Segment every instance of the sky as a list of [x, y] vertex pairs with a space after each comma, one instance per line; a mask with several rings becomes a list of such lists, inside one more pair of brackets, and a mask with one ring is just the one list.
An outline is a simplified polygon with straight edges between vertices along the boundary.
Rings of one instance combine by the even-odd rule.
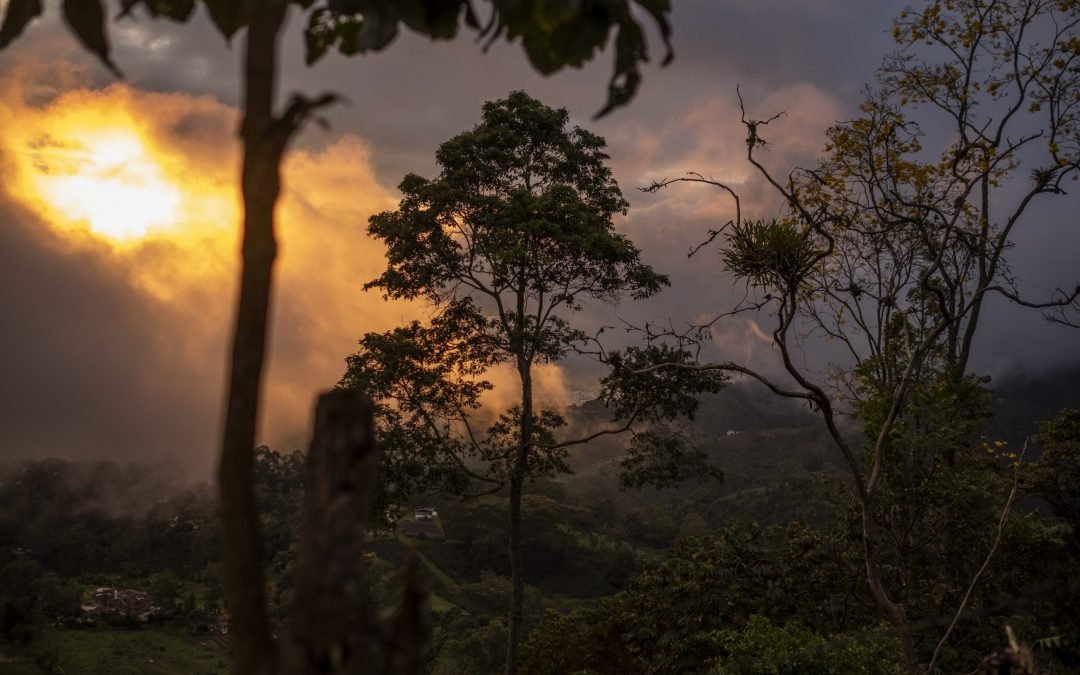
[[[689, 184], [649, 195], [636, 188], [696, 170], [736, 186], [752, 216], [778, 215], [781, 207], [745, 164], [736, 85], [754, 117], [787, 112], [770, 130], [766, 163], [780, 172], [813, 162], [830, 124], [854, 116], [864, 87], [891, 46], [890, 21], [904, 3], [851, 0], [676, 0], [673, 14], [675, 59], [666, 69], [650, 63], [633, 104], [593, 122], [603, 102], [613, 54], [603, 52], [586, 68], [543, 77], [532, 71], [518, 45], [499, 42], [485, 54], [468, 35], [437, 44], [405, 33], [386, 52], [349, 59], [331, 55], [311, 69], [303, 65], [300, 25], [295, 20], [284, 33], [280, 94], [338, 92], [347, 102], [326, 113], [327, 129], [314, 126], [301, 135], [285, 163], [286, 191], [278, 214], [282, 240], [260, 440], [284, 451], [304, 446], [315, 395], [336, 383], [360, 335], [424, 316], [423, 306], [387, 301], [360, 288], [383, 269], [383, 249], [364, 234], [368, 216], [396, 206], [398, 181], [408, 172], [432, 176], [437, 145], [478, 122], [481, 104], [520, 88], [607, 139], [613, 172], [632, 208], [616, 225], [643, 250], [646, 261], [672, 277], [673, 287], [647, 303], [592, 307], [583, 319], [589, 325], [666, 318], [680, 324], [728, 309], [741, 293], [709, 249], [688, 260], [686, 251], [731, 215], [731, 205], [719, 192]], [[48, 6], [50, 16], [33, 24], [18, 42], [0, 54], [0, 313], [0, 457], [46, 456], [152, 462], [172, 458], [200, 476], [212, 467], [220, 428], [227, 348], [237, 272], [238, 93], [242, 34], [230, 48], [201, 15], [187, 26], [128, 19], [113, 26], [113, 57], [126, 76], [119, 82], [73, 42]], [[1077, 334], [1004, 306], [989, 311], [975, 366], [983, 372], [1044, 371], [1077, 359]], [[1013, 258], [1018, 278], [1035, 290], [1071, 284], [1080, 243], [1072, 202], [1036, 213], [1040, 224], [1021, 233]], [[768, 338], [749, 316], [725, 321], [715, 334], [711, 355], [774, 368]], [[564, 402], [568, 389], [589, 387], [589, 370], [548, 368], [541, 374], [541, 398]], [[654, 61], [663, 53], [656, 32], [651, 32]], [[512, 383], [510, 373], [495, 373], [496, 383]]]

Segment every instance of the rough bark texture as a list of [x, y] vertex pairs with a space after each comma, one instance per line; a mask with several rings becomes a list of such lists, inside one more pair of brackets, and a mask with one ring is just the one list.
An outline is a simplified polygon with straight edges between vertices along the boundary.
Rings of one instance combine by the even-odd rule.
[[321, 397], [316, 411], [314, 435], [307, 459], [303, 532], [297, 575], [297, 601], [293, 614], [293, 635], [304, 645], [308, 660], [322, 668], [318, 672], [347, 674], [360, 673], [368, 657], [365, 641], [364, 558], [367, 524], [371, 517], [371, 497], [375, 492], [378, 456], [374, 441], [373, 404], [368, 397], [356, 393], [332, 392]]
[[296, 599], [292, 613], [291, 632], [277, 671], [283, 675], [358, 675], [365, 672], [392, 675], [419, 675], [426, 663], [429, 630], [426, 583], [415, 557], [406, 563], [406, 588], [402, 607], [388, 617], [377, 619], [366, 598], [365, 542], [377, 477], [378, 457], [374, 436], [374, 405], [368, 396], [354, 391], [334, 391], [321, 396], [316, 410], [314, 435], [307, 459], [303, 533], [297, 571]]

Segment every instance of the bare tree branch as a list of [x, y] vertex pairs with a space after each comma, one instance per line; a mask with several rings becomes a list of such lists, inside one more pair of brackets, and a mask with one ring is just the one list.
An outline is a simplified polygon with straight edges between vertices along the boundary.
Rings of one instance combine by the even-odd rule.
[[932, 673], [943, 649], [962, 615], [978, 582], [987, 570], [1002, 540], [1007, 522], [1018, 491], [1020, 468], [1027, 450], [1028, 440], [1025, 440], [1023, 447], [1014, 467], [1012, 487], [998, 523], [995, 537], [988, 552], [979, 568], [973, 576], [951, 622], [936, 647], [927, 668], [927, 673]]

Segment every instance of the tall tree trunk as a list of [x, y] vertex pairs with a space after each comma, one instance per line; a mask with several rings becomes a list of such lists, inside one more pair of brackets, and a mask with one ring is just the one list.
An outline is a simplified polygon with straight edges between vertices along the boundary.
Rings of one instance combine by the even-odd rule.
[[274, 231], [274, 207], [280, 191], [279, 169], [284, 143], [272, 131], [275, 124], [272, 109], [275, 91], [277, 38], [285, 14], [284, 4], [271, 0], [249, 0], [250, 21], [246, 37], [242, 188], [244, 211], [242, 265], [219, 475], [222, 516], [224, 595], [232, 620], [232, 641], [234, 649], [234, 672], [238, 675], [261, 675], [273, 669], [274, 651], [264, 599], [262, 555], [254, 488], [254, 448], [276, 246]]
[[522, 387], [521, 410], [518, 444], [510, 483], [510, 530], [509, 537], [512, 590], [509, 618], [505, 675], [515, 675], [518, 671], [523, 619], [524, 589], [521, 522], [523, 489], [527, 471], [528, 458], [533, 430], [533, 406], [531, 366], [525, 359], [519, 358], [518, 367]]
[[868, 497], [863, 496], [861, 504], [862, 514], [862, 537], [867, 579], [873, 596], [878, 606], [888, 618], [900, 643], [905, 668], [909, 675], [917, 675], [922, 672], [918, 653], [915, 643], [911, 624], [902, 605], [890, 598], [880, 578], [880, 567], [872, 537], [873, 531], [871, 505]]

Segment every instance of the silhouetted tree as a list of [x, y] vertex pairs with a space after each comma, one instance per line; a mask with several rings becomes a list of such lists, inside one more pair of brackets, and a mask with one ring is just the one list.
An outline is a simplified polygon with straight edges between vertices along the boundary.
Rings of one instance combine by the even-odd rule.
[[[641, 9], [658, 23], [666, 44], [670, 33], [668, 0], [591, 0], [567, 9], [546, 3], [492, 0], [490, 20], [482, 27], [470, 0], [325, 0], [202, 0], [213, 23], [227, 39], [246, 27], [241, 134], [244, 149], [241, 182], [243, 202], [242, 263], [219, 474], [226, 598], [232, 615], [236, 673], [265, 673], [273, 666], [274, 652], [266, 610], [254, 481], [254, 451], [276, 246], [274, 211], [281, 191], [280, 166], [288, 144], [313, 114], [335, 100], [333, 93], [310, 98], [295, 94], [283, 110], [275, 110], [278, 69], [278, 39], [290, 7], [308, 12], [305, 32], [308, 62], [312, 62], [332, 48], [346, 55], [381, 50], [391, 43], [402, 26], [437, 40], [456, 36], [460, 20], [491, 41], [505, 35], [510, 40], [520, 38], [532, 65], [547, 74], [568, 65], [580, 66], [606, 45], [611, 27], [616, 27], [614, 72], [602, 114], [629, 101], [640, 82], [639, 64], [648, 59], [644, 35], [631, 8]], [[104, 0], [64, 0], [62, 13], [73, 34], [115, 74], [120, 72], [110, 55]], [[10, 0], [0, 30], [0, 49], [10, 43], [44, 10], [41, 0]], [[141, 7], [152, 16], [185, 22], [194, 14], [196, 0], [121, 0], [122, 17]]]
[[[907, 558], [926, 552], [914, 543], [949, 539], [917, 536], [935, 534], [934, 514], [949, 513], [939, 500], [949, 480], [957, 504], [981, 491], [954, 470], [965, 450], [972, 450], [986, 410], [985, 384], [968, 369], [986, 304], [994, 295], [1062, 318], [1080, 295], [1080, 287], [1059, 289], [1038, 300], [1022, 296], [1009, 267], [1008, 254], [1020, 231], [1034, 225], [1033, 205], [1065, 194], [1066, 185], [1080, 174], [1080, 5], [1052, 0], [932, 0], [919, 9], [905, 9], [893, 25], [899, 52], [886, 58], [856, 117], [829, 129], [825, 154], [818, 165], [779, 177], [762, 162], [768, 126], [780, 118], [754, 119], [743, 112], [747, 161], [783, 200], [787, 210], [776, 220], [746, 220], [732, 188], [698, 175], [678, 179], [712, 184], [735, 198], [735, 218], [710, 233], [709, 242], [725, 234], [724, 267], [750, 287], [754, 300], [737, 311], [769, 312], [770, 334], [784, 366], [784, 378], [770, 378], [741, 364], [710, 364], [699, 366], [750, 375], [781, 395], [804, 400], [819, 412], [848, 467], [860, 523], [868, 583], [878, 606], [897, 632], [909, 673], [937, 666], [943, 646], [997, 548], [1017, 487], [1000, 486], [1002, 519], [994, 533], [995, 516], [984, 521], [983, 551], [966, 563], [968, 578], [945, 591], [959, 609], [941, 641], [919, 643], [905, 598], [905, 577], [885, 573], [887, 557]], [[822, 374], [802, 360], [800, 339], [808, 334], [824, 336], [845, 351], [847, 364]], [[866, 443], [853, 443], [838, 425], [845, 413], [861, 420]], [[949, 558], [974, 550], [972, 541]]]
[[[566, 423], [555, 410], [539, 410], [534, 399], [533, 371], [537, 364], [558, 361], [588, 340], [571, 320], [587, 299], [614, 300], [625, 294], [638, 299], [651, 296], [668, 284], [667, 278], [641, 262], [639, 250], [613, 227], [612, 217], [628, 208], [605, 162], [604, 139], [578, 127], [568, 128], [568, 112], [549, 108], [520, 91], [506, 98], [483, 105], [482, 123], [442, 144], [435, 155], [442, 172], [435, 180], [407, 174], [399, 187], [404, 196], [397, 210], [372, 216], [368, 232], [388, 245], [388, 270], [365, 287], [382, 289], [388, 298], [424, 299], [435, 313], [427, 326], [419, 323], [362, 338], [362, 351], [350, 358], [343, 385], [365, 391], [387, 403], [380, 410], [389, 454], [399, 469], [407, 457], [412, 470], [459, 484], [473, 477], [494, 486], [509, 484], [509, 550], [513, 585], [508, 624], [507, 674], [517, 673], [524, 592], [521, 509], [525, 480], [566, 470], [563, 460], [567, 447], [585, 439], [556, 442], [556, 431]], [[515, 405], [485, 429], [474, 427], [482, 392], [491, 387], [481, 376], [498, 363], [511, 363], [519, 377], [521, 393]], [[658, 418], [676, 406], [689, 413], [697, 404], [690, 396], [654, 389], [648, 406], [639, 390], [619, 402], [620, 424], [598, 433], [620, 433], [642, 418]], [[721, 380], [707, 375], [692, 379], [703, 390], [716, 390]], [[465, 467], [468, 458], [478, 457], [486, 466], [481, 475]], [[696, 470], [689, 457], [675, 469], [680, 476]], [[658, 455], [679, 449], [671, 440], [657, 450]], [[416, 480], [397, 470], [398, 483]]]

